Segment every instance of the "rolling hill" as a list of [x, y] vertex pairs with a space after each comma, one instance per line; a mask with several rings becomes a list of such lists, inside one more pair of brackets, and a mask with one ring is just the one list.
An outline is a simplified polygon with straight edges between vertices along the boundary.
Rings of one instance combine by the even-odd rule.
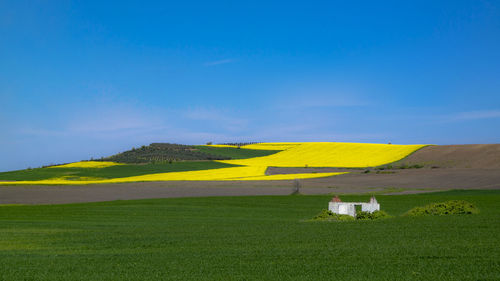
[[[303, 179], [335, 176], [346, 173], [345, 171], [327, 172], [322, 173], [305, 171], [301, 173], [269, 175], [266, 171], [270, 167], [372, 167], [396, 161], [425, 146], [423, 145], [405, 145], [350, 143], [315, 142], [317, 143], [264, 143], [241, 146], [222, 145], [190, 146], [171, 144], [153, 144], [105, 158], [100, 161], [87, 161], [53, 167], [4, 173], [0, 173], [0, 184], [79, 184], [166, 181], [250, 181]], [[108, 166], [99, 167], [100, 163]], [[197, 163], [192, 165], [187, 163]]]

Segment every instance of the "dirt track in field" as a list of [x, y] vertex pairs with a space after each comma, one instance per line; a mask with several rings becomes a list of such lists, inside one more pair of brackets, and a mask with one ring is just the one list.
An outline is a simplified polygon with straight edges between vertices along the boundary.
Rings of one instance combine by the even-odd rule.
[[[365, 169], [304, 168], [269, 168], [268, 174], [314, 172], [350, 171], [349, 174], [331, 177], [301, 180], [301, 193], [306, 194], [375, 193], [381, 192], [396, 193], [410, 193], [454, 189], [500, 189], [500, 144], [488, 145], [457, 145], [433, 146], [425, 147], [393, 165], [397, 166], [403, 164], [411, 165], [420, 164], [426, 167], [419, 169], [396, 169], [379, 171], [371, 168], [369, 173], [364, 173]], [[221, 182], [173, 181], [171, 182], [155, 182], [89, 185], [79, 186], [0, 186], [0, 204], [52, 204], [155, 198], [210, 196], [280, 195], [290, 194], [293, 189], [293, 181], [247, 181]]]

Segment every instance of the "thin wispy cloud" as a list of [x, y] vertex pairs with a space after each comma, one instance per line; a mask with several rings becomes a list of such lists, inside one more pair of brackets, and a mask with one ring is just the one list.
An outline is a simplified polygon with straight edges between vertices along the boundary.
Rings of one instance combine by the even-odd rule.
[[224, 60], [220, 60], [207, 62], [204, 63], [204, 66], [213, 66], [225, 64], [233, 63], [237, 60], [231, 59], [222, 59]]
[[232, 115], [232, 114], [215, 109], [207, 108], [194, 108], [186, 111], [183, 115], [184, 118], [191, 120], [207, 122], [217, 125], [217, 127], [225, 129], [231, 131], [239, 131], [243, 129], [248, 125], [249, 121], [247, 119]]
[[317, 81], [316, 79], [310, 79], [306, 82], [302, 81], [296, 82], [291, 82], [285, 87], [276, 90], [277, 94], [272, 93], [271, 95], [274, 99], [274, 103], [278, 109], [308, 109], [323, 108], [346, 107], [355, 107], [373, 105], [372, 98], [367, 97], [366, 90], [360, 87], [346, 86], [339, 82], [337, 84], [333, 82], [330, 83]]
[[35, 127], [31, 125], [23, 126], [17, 131], [25, 135], [43, 137], [70, 137], [79, 138], [83, 137], [88, 138], [106, 138], [129, 137], [139, 135], [148, 134], [152, 132], [164, 130], [167, 126], [162, 117], [165, 112], [158, 112], [149, 108], [143, 108], [137, 105], [124, 102], [112, 105], [102, 104], [94, 104], [76, 109], [71, 113], [66, 115], [65, 120], [58, 126], [54, 126], [50, 124]]
[[472, 120], [485, 119], [500, 118], [500, 110], [482, 110], [478, 111], [463, 112], [453, 115], [452, 118], [454, 120]]
[[305, 109], [309, 108], [313, 109], [316, 108], [339, 107], [351, 107], [364, 106], [368, 105], [368, 103], [355, 98], [341, 97], [334, 96], [330, 97], [320, 96], [318, 97], [313, 94], [308, 96], [310, 98], [303, 97], [299, 98], [291, 99], [280, 104], [277, 106], [284, 109], [297, 109], [301, 108]]

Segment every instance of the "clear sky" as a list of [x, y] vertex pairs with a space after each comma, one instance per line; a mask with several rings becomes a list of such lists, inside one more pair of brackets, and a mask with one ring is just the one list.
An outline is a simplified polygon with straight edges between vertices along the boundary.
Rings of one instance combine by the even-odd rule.
[[500, 143], [500, 1], [494, 1], [192, 1], [8, 1], [0, 1], [0, 171], [75, 161], [108, 155], [153, 142], [171, 142], [189, 144], [203, 144], [207, 142], [264, 141], [334, 141], [421, 144]]

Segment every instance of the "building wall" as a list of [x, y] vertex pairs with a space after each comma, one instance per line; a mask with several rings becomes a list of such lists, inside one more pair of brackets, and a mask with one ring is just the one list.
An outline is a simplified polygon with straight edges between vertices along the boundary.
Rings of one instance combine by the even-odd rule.
[[380, 204], [376, 203], [372, 203], [352, 202], [329, 202], [329, 206], [328, 209], [332, 212], [338, 214], [344, 214], [349, 215], [355, 217], [356, 215], [356, 211], [355, 206], [357, 205], [361, 205], [361, 207], [362, 211], [369, 212], [371, 213], [375, 211], [380, 210]]

